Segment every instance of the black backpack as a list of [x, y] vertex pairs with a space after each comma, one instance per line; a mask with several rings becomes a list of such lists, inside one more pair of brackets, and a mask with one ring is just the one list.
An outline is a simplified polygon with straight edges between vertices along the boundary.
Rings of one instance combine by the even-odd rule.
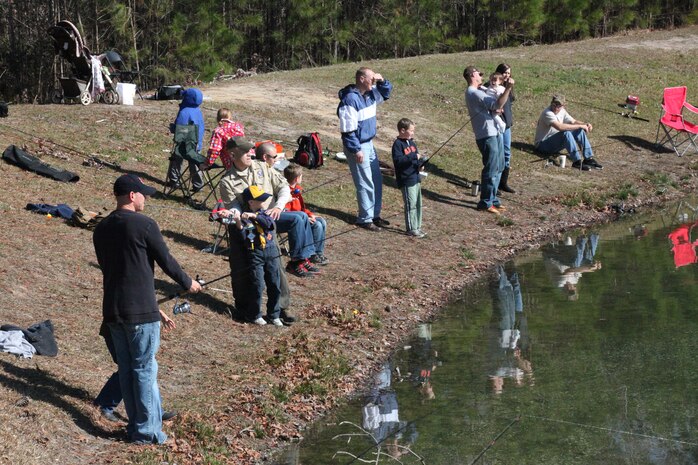
[[297, 139], [298, 148], [294, 156], [293, 161], [304, 167], [312, 169], [320, 167], [324, 164], [323, 151], [318, 132], [314, 132], [302, 135]]
[[8, 105], [6, 102], [2, 101], [0, 101], [0, 117], [8, 117], [9, 112], [8, 109]]

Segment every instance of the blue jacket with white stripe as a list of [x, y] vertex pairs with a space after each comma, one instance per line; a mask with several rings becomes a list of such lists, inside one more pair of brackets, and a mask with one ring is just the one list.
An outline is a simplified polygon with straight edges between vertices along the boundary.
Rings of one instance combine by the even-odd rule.
[[361, 150], [361, 144], [372, 140], [376, 134], [376, 109], [377, 105], [388, 99], [392, 90], [392, 85], [387, 79], [378, 82], [371, 90], [362, 95], [354, 84], [348, 85], [339, 91], [340, 102], [337, 111], [342, 139], [345, 150], [353, 154]]

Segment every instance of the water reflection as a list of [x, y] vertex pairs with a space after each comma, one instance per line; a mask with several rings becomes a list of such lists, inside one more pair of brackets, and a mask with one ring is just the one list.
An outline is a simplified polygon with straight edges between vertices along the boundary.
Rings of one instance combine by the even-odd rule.
[[588, 234], [580, 234], [574, 242], [570, 236], [566, 237], [564, 241], [550, 243], [543, 248], [543, 255], [546, 269], [555, 285], [566, 293], [568, 300], [579, 300], [578, 283], [584, 273], [594, 272], [602, 267], [601, 261], [593, 260], [596, 254], [599, 240], [599, 233]]
[[491, 331], [490, 344], [490, 354], [492, 365], [489, 375], [492, 391], [496, 394], [502, 394], [504, 387], [505, 379], [510, 379], [518, 386], [523, 386], [525, 379], [529, 385], [533, 385], [533, 374], [530, 360], [525, 358], [519, 343], [523, 336], [527, 342], [525, 350], [529, 350], [529, 342], [527, 322], [523, 314], [523, 302], [518, 274], [514, 271], [508, 275], [503, 266], [497, 266], [497, 275], [496, 290], [493, 294], [494, 307], [498, 307], [499, 315], [498, 332]]
[[400, 421], [397, 393], [392, 389], [392, 363], [386, 363], [377, 376], [377, 383], [371, 391], [362, 410], [363, 427], [369, 434], [371, 439], [376, 446], [376, 450], [370, 453], [379, 457], [383, 448], [389, 456], [396, 459], [410, 451], [410, 445], [414, 443], [418, 435], [414, 422]]
[[696, 255], [696, 245], [698, 245], [698, 239], [691, 241], [695, 234], [693, 231], [698, 222], [690, 224], [683, 224], [671, 232], [668, 236], [672, 244], [672, 250], [675, 267], [677, 268], [698, 262], [698, 259]]
[[[444, 309], [437, 321], [420, 327], [380, 372], [367, 395], [348, 403], [308, 431], [300, 449], [291, 451], [278, 463], [325, 464], [393, 463], [441, 465], [514, 463], [544, 465], [577, 464], [698, 464], [698, 309], [698, 268], [683, 265], [696, 262], [698, 225], [668, 211], [667, 217], [635, 217], [631, 222], [610, 224], [599, 231], [574, 233], [527, 256], [492, 270], [491, 278], [469, 289], [461, 300]], [[687, 251], [676, 260], [676, 247]]]
[[[407, 360], [408, 358], [409, 371], [407, 375], [412, 384], [425, 400], [433, 400], [436, 396], [432, 383], [432, 375], [437, 368], [441, 363], [438, 359], [438, 351], [432, 347], [432, 324], [420, 324], [417, 330], [417, 336], [413, 341], [412, 345], [404, 347], [408, 352]], [[396, 367], [399, 374], [400, 368]]]

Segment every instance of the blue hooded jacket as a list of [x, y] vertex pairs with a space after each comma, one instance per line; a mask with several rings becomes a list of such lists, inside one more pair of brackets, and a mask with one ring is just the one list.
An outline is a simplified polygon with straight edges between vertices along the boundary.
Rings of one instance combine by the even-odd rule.
[[180, 104], [180, 109], [174, 123], [170, 129], [174, 134], [174, 125], [184, 125], [193, 124], [197, 126], [198, 132], [198, 138], [197, 151], [201, 152], [205, 128], [203, 115], [199, 107], [203, 101], [203, 94], [198, 88], [188, 88], [182, 94], [182, 101]]
[[372, 140], [376, 134], [376, 106], [389, 98], [392, 90], [392, 85], [387, 79], [379, 82], [369, 91], [362, 95], [354, 84], [349, 85], [340, 90], [338, 94], [340, 101], [337, 112], [340, 122], [340, 130], [344, 147], [351, 153], [358, 153], [361, 149], [361, 144]]

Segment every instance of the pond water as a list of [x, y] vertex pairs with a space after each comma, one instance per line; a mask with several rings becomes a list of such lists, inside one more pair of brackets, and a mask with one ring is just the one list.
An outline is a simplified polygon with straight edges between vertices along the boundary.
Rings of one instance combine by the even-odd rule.
[[275, 459], [276, 464], [358, 464], [362, 463], [407, 464], [698, 464], [698, 296], [696, 254], [698, 226], [694, 227], [695, 214], [685, 202], [653, 217], [636, 217], [594, 230], [576, 232], [493, 271], [491, 279], [467, 290], [461, 299], [444, 310], [436, 322], [422, 325], [376, 376], [376, 382], [367, 394], [333, 412], [306, 432], [305, 440]]

